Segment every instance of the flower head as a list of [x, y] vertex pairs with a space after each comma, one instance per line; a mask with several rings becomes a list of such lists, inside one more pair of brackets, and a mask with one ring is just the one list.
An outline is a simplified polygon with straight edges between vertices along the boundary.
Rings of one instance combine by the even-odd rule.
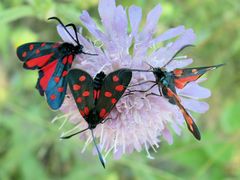
[[[147, 63], [155, 67], [161, 67], [173, 57], [176, 52], [186, 45], [193, 44], [195, 37], [194, 32], [190, 29], [185, 29], [183, 25], [168, 30], [155, 38], [155, 33], [162, 10], [159, 4], [149, 12], [143, 29], [139, 31], [139, 26], [142, 19], [142, 9], [136, 6], [132, 6], [127, 10], [120, 5], [116, 7], [115, 0], [100, 0], [98, 9], [104, 29], [100, 29], [87, 11], [83, 11], [80, 18], [83, 24], [97, 41], [101, 42], [102, 46], [98, 47], [84, 37], [79, 33], [79, 41], [84, 46], [84, 50], [89, 52], [98, 54], [98, 56], [90, 56], [82, 54], [78, 56], [73, 67], [83, 69], [93, 76], [102, 70], [107, 74], [120, 68], [132, 68], [149, 69]], [[146, 96], [144, 93], [137, 93], [130, 96], [122, 97], [108, 117], [112, 119], [107, 121], [103, 124], [99, 124], [94, 130], [94, 134], [99, 140], [99, 144], [102, 150], [106, 155], [112, 152], [116, 158], [120, 158], [122, 154], [145, 149], [149, 158], [152, 158], [148, 150], [150, 148], [157, 148], [161, 139], [165, 139], [170, 145], [173, 141], [171, 130], [180, 135], [182, 127], [186, 128], [183, 116], [177, 106], [170, 104], [165, 97]], [[198, 85], [202, 80], [195, 82], [191, 82], [183, 89], [177, 91], [185, 108], [194, 112], [203, 113], [208, 110], [208, 104], [197, 100], [201, 98], [206, 98], [210, 96], [210, 91]], [[66, 99], [61, 109], [66, 115], [71, 123], [76, 124], [76, 128], [83, 129], [87, 127], [87, 123], [80, 115], [71, 94], [69, 92], [70, 98]], [[178, 57], [166, 66], [166, 70], [171, 70], [184, 67], [192, 63], [192, 59], [183, 56]], [[133, 72], [131, 84], [135, 84], [145, 80], [154, 80], [153, 73]], [[70, 37], [65, 32], [61, 26], [58, 26], [59, 33], [63, 40], [74, 43]], [[92, 141], [90, 132], [86, 131], [78, 136], [86, 140], [86, 147]], [[165, 41], [175, 38], [178, 39], [160, 48], [154, 48]], [[149, 85], [143, 84], [137, 88], [146, 89]], [[127, 32], [130, 26], [131, 31]], [[157, 92], [157, 88], [152, 90]]]

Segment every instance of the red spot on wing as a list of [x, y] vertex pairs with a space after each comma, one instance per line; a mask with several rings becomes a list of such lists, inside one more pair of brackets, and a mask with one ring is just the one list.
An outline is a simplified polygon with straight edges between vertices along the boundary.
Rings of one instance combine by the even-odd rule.
[[54, 80], [57, 84], [60, 80], [60, 78], [59, 77], [55, 77]]
[[112, 104], [114, 104], [118, 101], [114, 98], [112, 98], [111, 101]]
[[73, 55], [69, 55], [68, 58], [68, 63], [71, 64], [72, 64], [73, 60]]
[[52, 54], [49, 54], [35, 58], [31, 59], [30, 60], [26, 62], [27, 67], [31, 68], [35, 66], [42, 67], [46, 64], [53, 55], [55, 53], [50, 53]]
[[81, 86], [77, 84], [74, 84], [73, 86], [73, 90], [76, 91], [80, 90]]
[[68, 72], [69, 71], [63, 71], [62, 76], [63, 77], [67, 76]]
[[116, 75], [114, 75], [112, 79], [113, 79], [114, 82], [118, 82], [119, 81], [119, 77]]
[[192, 73], [197, 74], [198, 70], [196, 69], [192, 69]]
[[108, 91], [107, 91], [104, 93], [105, 97], [111, 97], [112, 95], [112, 93]]
[[60, 45], [60, 43], [56, 43], [52, 45], [52, 48], [58, 48]]
[[88, 107], [84, 107], [84, 112], [87, 117], [89, 114], [89, 108]]
[[62, 63], [65, 65], [66, 64], [68, 60], [68, 56], [65, 56], [63, 59]]
[[82, 102], [82, 98], [80, 97], [79, 96], [76, 100], [77, 103], [81, 103]]
[[102, 118], [104, 118], [107, 112], [106, 113], [106, 109], [103, 108], [103, 110], [102, 108], [99, 114], [99, 117]]
[[94, 99], [97, 100], [95, 99], [99, 99], [100, 94], [100, 90], [94, 90], [93, 94], [94, 92], [93, 96], [94, 94]]
[[27, 52], [25, 50], [22, 54], [22, 57], [26, 57], [27, 56]]
[[81, 77], [80, 75], [79, 81], [83, 82], [84, 81], [86, 80], [86, 76], [82, 75]]
[[84, 111], [80, 110], [80, 114], [84, 117], [85, 115]]
[[57, 64], [57, 60], [54, 61], [47, 65], [43, 68], [40, 70], [43, 72], [43, 76], [40, 80], [40, 85], [43, 90], [47, 90], [46, 89], [48, 85], [48, 83], [54, 72]]
[[36, 54], [39, 54], [40, 52], [40, 50], [38, 48], [36, 51]]
[[106, 113], [103, 118], [104, 119], [110, 114], [108, 113]]
[[43, 43], [42, 42], [41, 47], [43, 47], [47, 44], [45, 43]]
[[175, 84], [176, 87], [180, 89], [184, 88], [185, 87], [187, 83], [194, 81], [196, 81], [200, 76], [201, 75], [197, 75], [195, 76], [191, 76], [183, 78], [176, 79], [174, 80]]
[[59, 87], [58, 90], [58, 92], [63, 92], [64, 90], [64, 88], [63, 87]]
[[177, 69], [173, 71], [174, 75], [177, 76], [177, 77], [182, 75], [183, 74], [183, 70], [181, 69]]
[[97, 93], [97, 98], [98, 100], [100, 96], [100, 92], [102, 91], [98, 90]]
[[173, 97], [174, 95], [172, 91], [168, 89], [167, 88], [167, 93], [168, 97]]
[[54, 94], [53, 93], [50, 97], [51, 100], [55, 100], [56, 99], [56, 95]]
[[30, 44], [29, 49], [31, 52], [34, 48], [34, 44]]
[[122, 85], [117, 85], [115, 88], [115, 90], [120, 92], [124, 90], [124, 86]]
[[88, 97], [90, 94], [90, 92], [88, 91], [84, 91], [82, 95], [84, 97]]
[[94, 98], [96, 101], [97, 97], [97, 90], [94, 90], [93, 94], [94, 92]]

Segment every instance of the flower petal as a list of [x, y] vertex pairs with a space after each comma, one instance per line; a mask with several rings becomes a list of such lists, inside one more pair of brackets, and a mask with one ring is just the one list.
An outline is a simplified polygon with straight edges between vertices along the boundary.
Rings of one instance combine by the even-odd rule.
[[132, 5], [129, 9], [129, 16], [131, 28], [132, 32], [131, 32], [133, 36], [137, 36], [136, 35], [138, 31], [139, 25], [141, 21], [142, 15], [142, 9], [139, 7], [133, 5], [133, 7]]
[[191, 59], [186, 59], [184, 60], [174, 60], [170, 62], [172, 63], [169, 63], [166, 67], [167, 71], [171, 71], [177, 68], [182, 68], [186, 66], [187, 66], [193, 62], [193, 60]]
[[103, 24], [107, 32], [111, 31], [112, 23], [114, 16], [114, 15], [116, 8], [115, 0], [100, 0], [99, 3], [98, 9], [100, 17], [101, 17], [102, 21]]
[[145, 56], [147, 53], [148, 49], [150, 46], [151, 39], [155, 31], [159, 18], [161, 14], [162, 10], [160, 5], [157, 5], [156, 7], [149, 12], [147, 17], [147, 21], [142, 32], [135, 38], [136, 40], [136, 42], [134, 46], [134, 55], [137, 56]]
[[204, 102], [201, 102], [193, 99], [189, 99], [181, 97], [182, 101], [182, 105], [187, 109], [198, 113], [205, 113], [209, 108], [209, 107], [208, 103]]
[[177, 26], [179, 27], [175, 27], [168, 30], [156, 38], [151, 41], [151, 46], [158, 43], [174, 38], [178, 36], [184, 32], [185, 31], [185, 27], [183, 26]]
[[144, 35], [150, 35], [148, 34], [152, 35], [154, 32], [157, 26], [157, 24], [159, 20], [160, 16], [162, 12], [162, 9], [160, 5], [158, 5], [150, 11], [147, 16], [147, 21], [141, 34]]
[[182, 96], [188, 97], [189, 98], [198, 99], [207, 98], [211, 96], [211, 91], [208, 89], [200, 86], [196, 83], [194, 82], [190, 82], [192, 83], [187, 84], [186, 87], [180, 90], [178, 90], [178, 94]]
[[64, 42], [68, 42], [76, 45], [76, 42], [72, 39], [73, 36], [75, 39], [75, 34], [73, 30], [71, 28], [67, 28], [67, 29], [72, 36], [72, 37], [71, 37], [68, 33], [63, 27], [63, 26], [59, 24], [58, 26], [57, 24], [57, 29], [58, 33], [63, 40]]
[[94, 37], [103, 41], [106, 41], [106, 38], [104, 34], [97, 28], [96, 24], [93, 19], [92, 19], [87, 11], [83, 11], [81, 15], [80, 14], [80, 18], [82, 22], [84, 25], [88, 30]]
[[183, 47], [190, 44], [194, 44], [193, 43], [195, 39], [195, 35], [192, 29], [188, 29], [173, 43], [169, 44], [167, 47], [161, 48], [159, 50], [152, 54], [151, 58], [155, 60], [157, 59], [159, 61], [159, 65], [161, 64], [160, 68], [162, 66], [163, 66], [168, 63], [179, 50]]
[[111, 38], [111, 40], [116, 42], [118, 50], [118, 51], [122, 51], [122, 49], [128, 49], [130, 45], [130, 41], [131, 42], [127, 32], [128, 28], [128, 21], [127, 17], [126, 12], [123, 8], [122, 6], [118, 6], [115, 11], [114, 17], [112, 24], [112, 33], [110, 34]]
[[167, 144], [172, 144], [173, 142], [173, 138], [169, 130], [165, 127], [163, 131], [162, 129], [162, 134], [164, 139], [169, 143]]

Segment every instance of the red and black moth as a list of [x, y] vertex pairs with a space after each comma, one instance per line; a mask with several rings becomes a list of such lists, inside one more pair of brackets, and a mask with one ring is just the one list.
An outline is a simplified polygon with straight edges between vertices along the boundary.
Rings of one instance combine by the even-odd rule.
[[81, 116], [85, 119], [88, 124], [88, 128], [67, 136], [62, 137], [62, 139], [67, 139], [78, 134], [83, 132], [89, 129], [91, 131], [93, 140], [97, 150], [99, 158], [104, 168], [105, 164], [100, 152], [96, 144], [95, 138], [93, 134], [93, 129], [100, 123], [102, 123], [107, 120], [107, 117], [118, 101], [123, 95], [131, 80], [132, 76], [132, 71], [129, 69], [123, 69], [125, 68], [114, 71], [106, 76], [102, 71], [96, 75], [94, 79], [86, 72], [82, 70], [78, 69], [73, 69], [69, 71], [67, 78], [69, 85], [70, 89]]
[[[17, 55], [19, 59], [23, 62], [23, 66], [25, 69], [38, 70], [39, 72], [39, 77], [36, 86], [41, 96], [46, 95], [47, 102], [51, 108], [55, 110], [61, 107], [66, 94], [67, 85], [66, 78], [68, 72], [71, 67], [75, 57], [78, 54], [83, 54], [96, 55], [83, 52], [83, 47], [80, 43], [78, 39], [76, 26], [74, 24], [70, 24], [64, 25], [61, 20], [56, 17], [52, 17], [48, 20], [57, 20], [73, 40], [75, 44], [64, 42], [36, 42], [28, 43], [24, 44], [17, 48]], [[67, 27], [72, 27], [75, 33], [75, 37], [70, 33]]]
[[215, 66], [200, 67], [190, 68], [180, 69], [176, 69], [172, 71], [168, 71], [164, 68], [177, 56], [177, 54], [185, 48], [193, 45], [187, 45], [183, 47], [161, 68], [155, 68], [150, 65], [151, 69], [149, 70], [144, 70], [132, 69], [132, 71], [145, 72], [151, 72], [155, 75], [155, 80], [153, 81], [146, 81], [138, 84], [150, 83], [154, 84], [149, 88], [146, 90], [132, 90], [134, 91], [129, 90], [129, 93], [138, 92], [146, 92], [150, 91], [153, 87], [158, 86], [158, 89], [160, 94], [150, 93], [146, 95], [150, 95], [161, 96], [163, 95], [166, 99], [167, 98], [170, 103], [178, 106], [185, 119], [187, 126], [189, 130], [194, 136], [196, 139], [200, 140], [201, 136], [198, 128], [193, 119], [189, 114], [182, 104], [180, 99], [176, 92], [176, 88], [181, 89], [182, 89], [190, 82], [196, 81], [198, 79], [204, 74], [209, 71], [217, 68], [224, 65], [225, 64], [213, 65]]

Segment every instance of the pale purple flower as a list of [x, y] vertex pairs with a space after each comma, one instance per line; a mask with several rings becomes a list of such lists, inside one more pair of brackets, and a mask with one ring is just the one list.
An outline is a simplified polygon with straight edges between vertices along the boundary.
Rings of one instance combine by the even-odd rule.
[[[116, 7], [115, 0], [100, 0], [98, 9], [103, 27], [103, 30], [98, 27], [87, 11], [83, 11], [80, 17], [81, 22], [88, 30], [94, 38], [91, 39], [102, 46], [97, 47], [79, 33], [79, 41], [84, 47], [84, 51], [98, 54], [98, 56], [79, 55], [74, 62], [73, 68], [79, 68], [85, 70], [94, 76], [103, 69], [106, 74], [118, 69], [126, 67], [129, 68], [148, 69], [148, 63], [155, 67], [160, 67], [170, 60], [177, 51], [185, 45], [193, 44], [195, 39], [195, 35], [192, 29], [187, 29], [183, 26], [179, 26], [168, 30], [159, 36], [154, 36], [162, 10], [159, 4], [148, 13], [146, 22], [142, 30], [138, 29], [142, 18], [142, 9], [134, 5], [127, 9], [120, 5]], [[139, 151], [146, 150], [148, 158], [152, 158], [149, 152], [149, 148], [156, 150], [159, 146], [160, 141], [164, 139], [170, 144], [173, 142], [172, 131], [180, 136], [182, 127], [187, 132], [186, 124], [182, 115], [177, 106], [170, 104], [165, 97], [146, 96], [144, 93], [137, 93], [133, 95], [122, 97], [108, 117], [112, 119], [103, 124], [99, 124], [94, 130], [94, 134], [99, 141], [99, 145], [105, 157], [112, 152], [115, 158], [119, 158], [125, 153], [131, 153], [134, 151]], [[185, 108], [191, 111], [202, 113], [206, 112], [209, 107], [206, 102], [197, 101], [202, 98], [206, 98], [210, 96], [210, 91], [198, 85], [199, 81], [190, 83], [183, 89], [177, 91]], [[65, 99], [61, 111], [66, 115], [62, 116], [76, 125], [75, 129], [63, 134], [67, 134], [87, 127], [87, 123], [80, 115], [69, 91], [70, 98]], [[192, 59], [183, 56], [178, 57], [167, 66], [167, 70], [171, 70], [184, 67], [192, 63]], [[131, 84], [135, 84], [145, 80], [154, 80], [153, 73], [134, 72]], [[79, 135], [81, 139], [85, 139], [86, 143], [83, 150], [91, 143], [92, 139], [90, 132], [87, 131]], [[70, 37], [65, 32], [61, 26], [58, 26], [58, 31], [63, 40], [74, 43]], [[164, 41], [176, 38], [178, 39], [160, 48], [154, 48]], [[146, 84], [137, 88], [144, 89], [150, 86]], [[133, 52], [129, 52], [131, 47], [133, 47]], [[128, 27], [132, 29], [128, 33]], [[157, 91], [157, 88], [152, 91]]]

